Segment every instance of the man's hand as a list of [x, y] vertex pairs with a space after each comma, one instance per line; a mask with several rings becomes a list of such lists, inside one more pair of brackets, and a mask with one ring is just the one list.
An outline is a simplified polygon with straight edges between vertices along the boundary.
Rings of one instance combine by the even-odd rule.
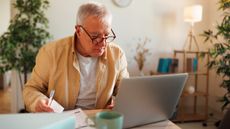
[[54, 112], [52, 108], [48, 105], [48, 99], [41, 99], [39, 100], [38, 100], [35, 107], [35, 111], [38, 112]]
[[106, 109], [113, 109], [113, 108], [115, 104], [114, 100], [115, 98], [116, 97], [112, 97], [109, 104], [106, 106]]

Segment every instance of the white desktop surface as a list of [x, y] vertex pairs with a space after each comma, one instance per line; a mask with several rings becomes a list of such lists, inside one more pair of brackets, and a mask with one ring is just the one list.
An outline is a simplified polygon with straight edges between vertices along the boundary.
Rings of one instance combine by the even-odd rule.
[[[0, 115], [0, 129], [47, 129], [64, 129], [69, 128], [67, 129], [74, 128], [75, 123], [76, 119], [74, 116], [74, 115], [60, 113], [35, 113], [37, 114], [30, 113], [26, 113], [24, 114], [12, 114]], [[141, 126], [133, 128], [131, 129], [182, 129], [170, 121], [168, 120], [165, 121], [159, 122]], [[96, 114], [98, 112], [103, 111], [105, 110], [94, 110], [92, 111], [83, 111], [87, 114], [85, 115], [91, 116]], [[80, 129], [94, 129], [96, 128], [88, 127], [84, 127]]]
[[[128, 129], [182, 129], [170, 121], [168, 120], [165, 121], [159, 122], [158, 123], [150, 124], [142, 126], [130, 128]], [[82, 128], [78, 128], [81, 129], [97, 129], [93, 127], [84, 127]]]
[[[167, 120], [165, 121], [159, 122], [150, 124], [137, 127], [131, 128], [134, 129], [181, 129], [181, 128], [169, 120]], [[84, 111], [88, 116], [92, 116], [96, 114], [98, 112], [103, 111], [105, 110], [84, 110]], [[88, 128], [83, 128], [86, 129]]]
[[169, 120], [165, 120], [167, 121], [164, 121], [156, 123], [146, 125], [138, 127], [132, 128], [133, 129], [182, 129]]

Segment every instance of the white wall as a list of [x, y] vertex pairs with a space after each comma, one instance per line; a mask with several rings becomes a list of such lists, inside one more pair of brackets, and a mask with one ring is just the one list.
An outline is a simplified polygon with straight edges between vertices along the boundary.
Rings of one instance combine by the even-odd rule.
[[[135, 75], [138, 74], [137, 67], [136, 63], [133, 58], [135, 54], [135, 48], [138, 41], [140, 39], [144, 40], [145, 36], [151, 40], [147, 45], [151, 52], [151, 54], [147, 59], [146, 65], [144, 70], [147, 74], [151, 70], [156, 70], [157, 65], [159, 57], [171, 57], [174, 49], [182, 49], [184, 43], [189, 29], [189, 24], [183, 21], [183, 7], [194, 4], [201, 4], [203, 7], [203, 18], [202, 22], [196, 23], [194, 28], [200, 47], [201, 45], [202, 50], [206, 49], [208, 45], [203, 43], [203, 38], [199, 36], [203, 31], [210, 28], [214, 28], [214, 24], [215, 24], [219, 14], [216, 12], [217, 8], [216, 4], [218, 0], [211, 0], [207, 1], [201, 0], [171, 0], [173, 1], [165, 0], [134, 0], [129, 7], [124, 8], [120, 8], [114, 5], [111, 0], [95, 0], [105, 4], [112, 12], [114, 17], [113, 22], [113, 28], [117, 36], [115, 42], [121, 46], [125, 50], [129, 64], [128, 69], [131, 75]], [[50, 0], [50, 7], [47, 12], [47, 16], [50, 22], [49, 27], [50, 25], [49, 31], [53, 36], [53, 40], [64, 37], [68, 35], [72, 35], [74, 31], [75, 20], [76, 16], [76, 12], [80, 4], [87, 0], [68, 0], [68, 2], [64, 0], [59, 0], [58, 2], [55, 0]], [[220, 81], [216, 76], [214, 72], [211, 72], [210, 81], [210, 99], [209, 103], [210, 107], [216, 109], [214, 110], [219, 110], [219, 104], [220, 103], [216, 102], [217, 96], [223, 95], [223, 91], [218, 85]]]
[[0, 17], [0, 35], [7, 30], [8, 25], [9, 27], [10, 15], [10, 0], [0, 0], [0, 10], [1, 8]]
[[[152, 54], [148, 58], [144, 70], [147, 74], [151, 70], [155, 70], [157, 66], [159, 56], [172, 56], [173, 49], [182, 49], [184, 43], [186, 38], [189, 27], [189, 25], [183, 21], [183, 8], [188, 5], [195, 4], [204, 4], [204, 11], [206, 8], [206, 2], [201, 0], [197, 1], [191, 0], [178, 0], [174, 1], [162, 0], [134, 0], [129, 7], [125, 8], [120, 8], [114, 5], [111, 0], [95, 0], [105, 4], [112, 12], [114, 17], [113, 22], [113, 28], [117, 36], [115, 42], [121, 46], [125, 51], [127, 55], [129, 65], [128, 69], [131, 75], [138, 75], [136, 63], [133, 58], [135, 54], [135, 48], [138, 41], [140, 39], [144, 40], [145, 36], [151, 40], [147, 45], [150, 50]], [[59, 0], [58, 2], [55, 0], [50, 0], [50, 7], [47, 13], [50, 23], [50, 28], [49, 30], [53, 36], [53, 39], [57, 39], [68, 35], [72, 35], [74, 31], [75, 20], [76, 16], [76, 12], [78, 8], [81, 3], [85, 2], [85, 0], [68, 0], [68, 3], [64, 0]], [[203, 26], [206, 26], [205, 22], [203, 23], [198, 23], [197, 26], [202, 30]]]
[[[202, 22], [196, 23], [195, 26], [195, 32], [197, 35], [201, 33], [205, 30], [210, 28], [214, 28], [214, 25], [219, 17], [219, 13], [216, 12], [217, 8], [216, 4], [218, 0], [210, 0], [206, 1], [202, 0], [171, 0], [173, 1], [165, 0], [134, 0], [129, 7], [124, 8], [120, 8], [114, 5], [111, 0], [94, 0], [104, 3], [112, 12], [114, 17], [113, 22], [113, 28], [117, 36], [115, 42], [121, 46], [125, 50], [129, 64], [128, 69], [131, 75], [137, 75], [138, 73], [137, 67], [136, 63], [133, 58], [135, 54], [135, 48], [138, 41], [140, 39], [144, 40], [145, 36], [151, 40], [147, 45], [151, 52], [151, 55], [148, 56], [146, 64], [144, 70], [147, 74], [151, 70], [156, 70], [157, 65], [159, 57], [172, 57], [173, 51], [175, 49], [182, 49], [184, 43], [189, 29], [189, 24], [183, 21], [183, 7], [194, 4], [199, 4], [203, 5], [203, 18]], [[79, 5], [87, 0], [50, 0], [50, 7], [46, 13], [49, 20], [49, 31], [54, 37], [50, 40], [55, 40], [66, 36], [74, 34], [74, 27], [76, 19], [76, 13]], [[219, 110], [220, 103], [216, 102], [217, 97], [223, 95], [223, 90], [218, 86], [221, 79], [217, 78], [214, 72], [211, 72], [210, 81], [210, 100], [209, 106], [215, 110]], [[207, 44], [202, 44], [203, 38], [197, 36], [198, 41], [203, 50], [207, 48]], [[3, 4], [2, 3], [7, 2], [7, 0], [0, 0], [0, 8]], [[12, 16], [15, 11], [16, 10], [12, 10]], [[7, 16], [3, 18], [7, 20]], [[2, 18], [1, 18], [0, 22], [2, 22]]]

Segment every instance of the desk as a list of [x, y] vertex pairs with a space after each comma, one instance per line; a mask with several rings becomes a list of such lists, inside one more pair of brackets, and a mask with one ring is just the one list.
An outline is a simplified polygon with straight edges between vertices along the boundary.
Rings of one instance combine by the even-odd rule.
[[167, 121], [164, 121], [156, 123], [146, 125], [138, 127], [132, 128], [133, 129], [182, 129], [170, 121], [169, 120], [165, 120]]
[[[134, 129], [182, 129], [175, 124], [169, 120], [165, 120], [167, 121], [164, 121], [156, 123], [146, 125], [138, 127], [131, 128]], [[100, 109], [96, 110], [84, 110], [85, 113], [89, 116], [93, 116], [98, 112], [104, 111], [106, 110]]]

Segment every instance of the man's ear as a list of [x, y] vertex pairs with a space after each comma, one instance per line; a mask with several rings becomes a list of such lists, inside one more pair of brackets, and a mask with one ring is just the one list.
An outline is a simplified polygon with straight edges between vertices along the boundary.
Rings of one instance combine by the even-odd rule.
[[81, 27], [80, 29], [79, 25], [75, 25], [75, 31], [78, 37], [80, 35]]

